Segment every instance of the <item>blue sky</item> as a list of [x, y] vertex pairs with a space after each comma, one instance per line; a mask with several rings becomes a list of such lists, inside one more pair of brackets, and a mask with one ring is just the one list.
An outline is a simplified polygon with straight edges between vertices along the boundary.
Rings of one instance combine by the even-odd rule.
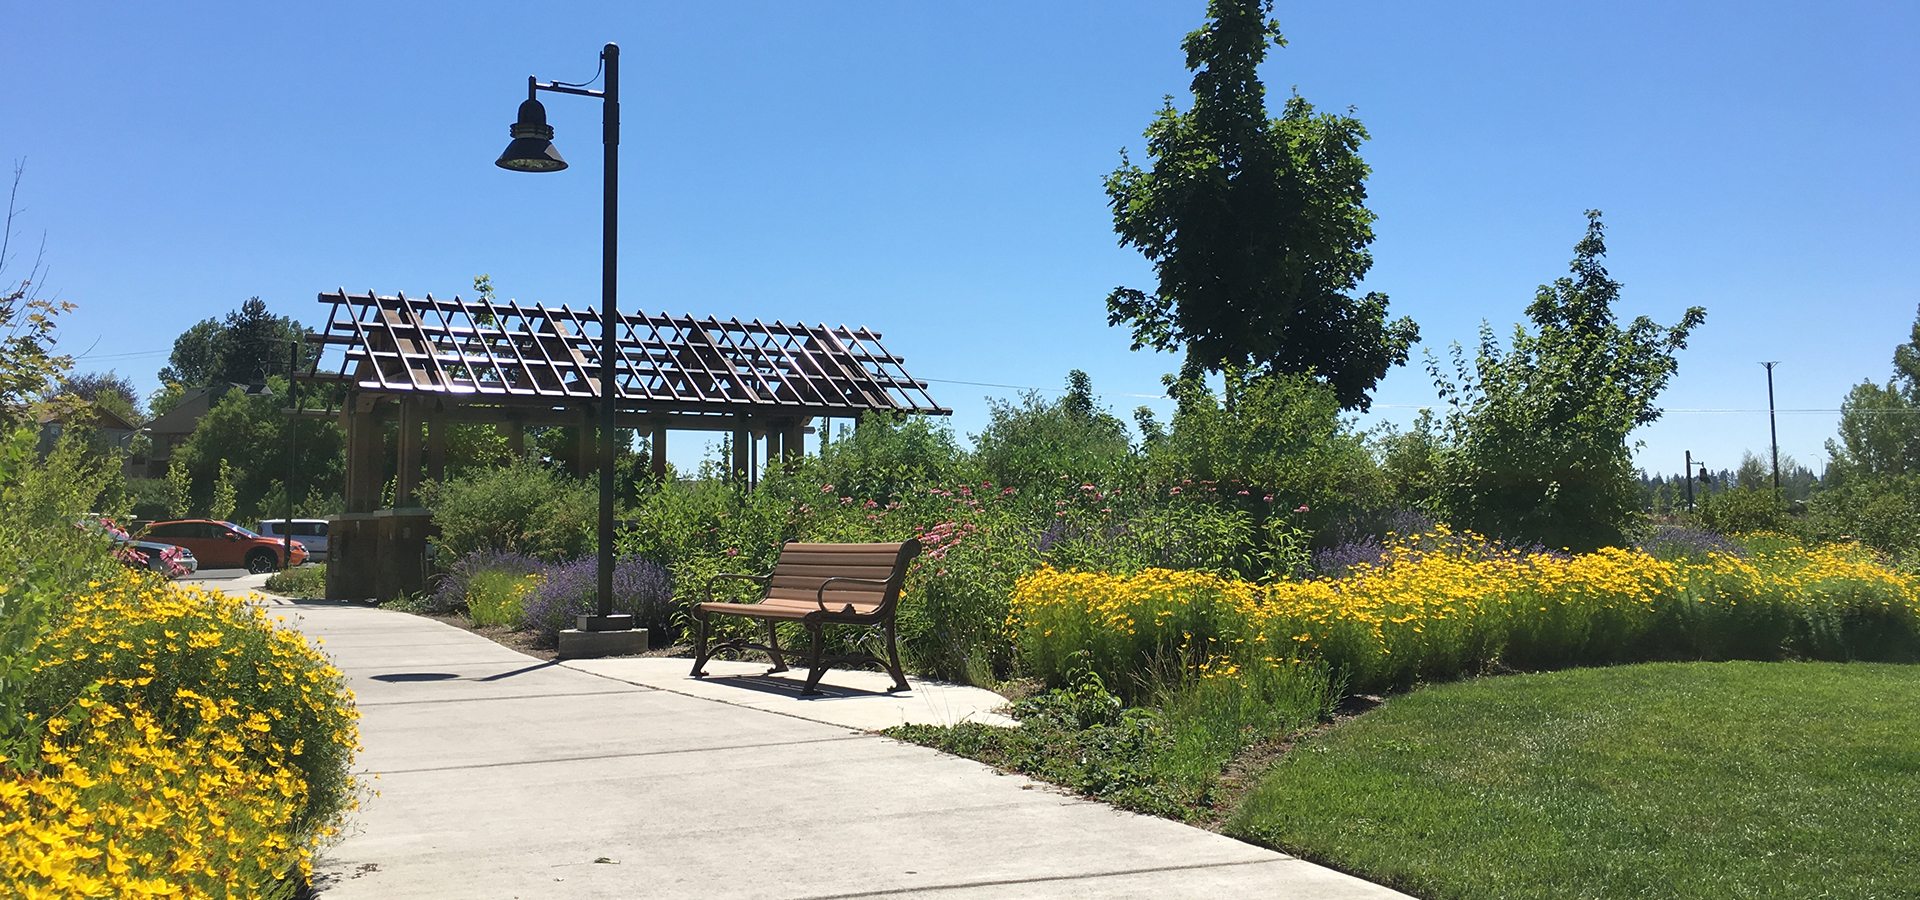
[[[84, 369], [117, 369], [151, 391], [176, 333], [258, 294], [277, 312], [315, 321], [322, 289], [469, 295], [472, 276], [490, 272], [503, 297], [582, 306], [599, 296], [598, 103], [580, 98], [545, 98], [569, 172], [533, 178], [493, 167], [528, 76], [584, 81], [605, 41], [623, 45], [622, 308], [872, 326], [971, 433], [986, 423], [987, 397], [1016, 393], [954, 381], [1059, 388], [1069, 368], [1084, 368], [1122, 416], [1157, 393], [1173, 357], [1128, 351], [1125, 331], [1106, 327], [1103, 297], [1116, 285], [1151, 287], [1148, 264], [1115, 242], [1101, 184], [1167, 94], [1187, 98], [1180, 38], [1203, 20], [1204, 2], [652, 3], [5, 4], [9, 51], [0, 61], [0, 156], [26, 159], [21, 226], [30, 245], [45, 233], [50, 292], [79, 305], [62, 334]], [[1709, 310], [1662, 402], [1670, 413], [1640, 433], [1642, 466], [1675, 472], [1686, 449], [1719, 469], [1767, 443], [1763, 361], [1776, 359], [1781, 451], [1818, 468], [1844, 392], [1863, 378], [1884, 379], [1920, 303], [1913, 248], [1920, 243], [1920, 13], [1908, 4], [1283, 2], [1276, 11], [1290, 42], [1263, 69], [1275, 107], [1290, 87], [1325, 109], [1352, 108], [1369, 129], [1375, 266], [1366, 284], [1420, 324], [1427, 351], [1474, 341], [1482, 319], [1507, 334], [1539, 284], [1563, 274], [1588, 207], [1606, 211], [1612, 274], [1626, 286], [1620, 312], [1671, 323], [1691, 304]], [[1364, 424], [1407, 421], [1436, 395], [1417, 361], [1384, 380]]]

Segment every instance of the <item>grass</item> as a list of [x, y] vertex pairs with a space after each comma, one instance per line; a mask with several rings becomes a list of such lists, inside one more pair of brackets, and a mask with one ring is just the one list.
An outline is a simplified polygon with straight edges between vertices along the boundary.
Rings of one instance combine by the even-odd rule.
[[1640, 665], [1481, 679], [1418, 690], [1316, 736], [1287, 755], [1228, 823], [1226, 832], [1330, 864], [1431, 900], [1652, 897], [1803, 898], [1920, 898], [1920, 667], [1878, 664], [1728, 662]]
[[264, 586], [267, 591], [284, 596], [300, 599], [325, 599], [326, 564], [321, 563], [280, 570], [269, 577]]

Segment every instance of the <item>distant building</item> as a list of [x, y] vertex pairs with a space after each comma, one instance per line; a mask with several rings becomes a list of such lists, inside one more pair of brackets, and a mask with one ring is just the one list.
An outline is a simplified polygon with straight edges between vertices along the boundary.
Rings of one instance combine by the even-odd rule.
[[[133, 440], [138, 428], [111, 411], [96, 405], [88, 404], [77, 412], [71, 409], [51, 411], [42, 414], [38, 420], [39, 431], [37, 449], [42, 456], [52, 452], [68, 428], [78, 425], [91, 426], [96, 432], [96, 440], [102, 450], [113, 450], [123, 454], [130, 465]], [[138, 471], [128, 468], [126, 474], [130, 476], [139, 475]]]
[[166, 412], [149, 422], [143, 430], [149, 435], [151, 447], [146, 456], [143, 471], [129, 472], [132, 477], [165, 478], [176, 449], [189, 439], [199, 422], [228, 391], [240, 386], [223, 383], [214, 385], [187, 389], [179, 402]]

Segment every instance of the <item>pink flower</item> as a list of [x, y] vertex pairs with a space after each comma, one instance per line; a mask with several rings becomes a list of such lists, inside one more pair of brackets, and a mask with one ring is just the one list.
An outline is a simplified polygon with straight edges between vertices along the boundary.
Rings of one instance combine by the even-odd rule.
[[854, 498], [848, 497], [839, 498], [839, 502], [843, 505], [850, 504]]
[[1009, 487], [1001, 491], [1002, 496], [1012, 495], [1016, 492], [1016, 488]]
[[823, 493], [832, 493], [836, 488], [830, 484], [826, 484], [821, 487], [820, 492]]
[[878, 507], [879, 505], [876, 500], [869, 500], [864, 503], [864, 507], [870, 509]]
[[1263, 498], [1264, 502], [1270, 503], [1274, 501], [1274, 496], [1270, 494]]
[[1170, 489], [1170, 495], [1179, 495], [1182, 491], [1181, 487], [1176, 486]]
[[1294, 510], [1295, 513], [1306, 513], [1310, 511], [1308, 506], [1303, 504]]
[[739, 552], [737, 548], [727, 548], [725, 552], [729, 557], [737, 556]]
[[1244, 489], [1237, 492], [1239, 496], [1250, 496], [1250, 491]]

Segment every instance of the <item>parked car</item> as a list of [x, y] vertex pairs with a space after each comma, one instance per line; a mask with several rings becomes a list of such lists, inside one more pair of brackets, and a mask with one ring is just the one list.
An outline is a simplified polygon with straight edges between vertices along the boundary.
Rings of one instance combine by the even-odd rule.
[[257, 522], [255, 531], [265, 538], [280, 539], [289, 533], [294, 541], [305, 548], [310, 559], [316, 562], [326, 562], [328, 543], [328, 522], [323, 519], [293, 519], [289, 528], [286, 519], [268, 519]]
[[285, 551], [282, 541], [263, 537], [234, 523], [214, 520], [174, 520], [154, 523], [148, 526], [143, 537], [150, 541], [182, 547], [192, 552], [200, 565], [211, 568], [243, 566], [253, 573], [265, 573], [284, 566], [298, 566], [306, 561], [306, 550], [297, 542], [292, 545], [291, 560], [283, 559]]
[[197, 571], [198, 563], [192, 552], [181, 546], [132, 539], [128, 531], [118, 526], [112, 519], [91, 513], [75, 523], [77, 528], [106, 535], [113, 543], [113, 555], [127, 567], [151, 570], [172, 579], [192, 574]]
[[173, 579], [193, 574], [198, 570], [198, 559], [186, 547], [149, 541], [130, 541], [116, 542], [115, 555], [128, 567], [148, 569]]

